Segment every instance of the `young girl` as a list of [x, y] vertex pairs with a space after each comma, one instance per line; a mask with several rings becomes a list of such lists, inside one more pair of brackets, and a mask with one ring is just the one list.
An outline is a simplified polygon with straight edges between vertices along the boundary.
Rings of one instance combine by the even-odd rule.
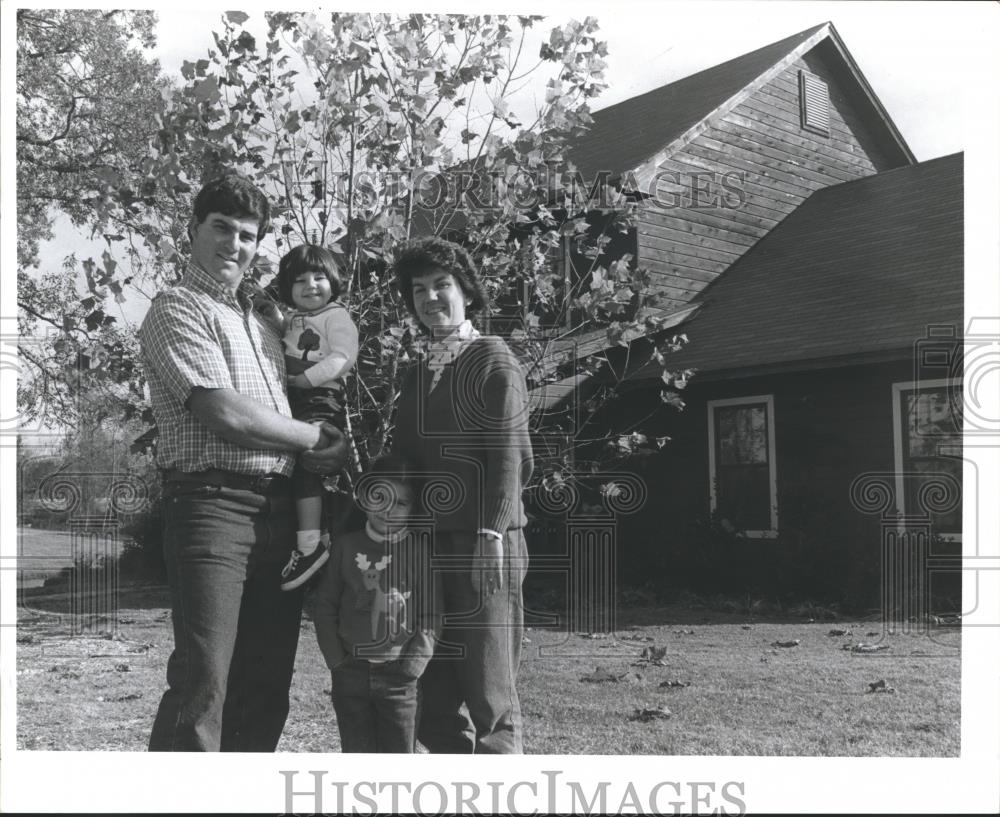
[[[331, 252], [319, 246], [306, 244], [295, 248], [281, 258], [277, 279], [278, 294], [283, 302], [295, 308], [285, 316], [283, 341], [288, 378], [288, 398], [294, 417], [307, 422], [331, 424], [342, 431], [345, 427], [345, 404], [342, 377], [353, 367], [358, 351], [358, 333], [344, 305], [337, 300], [342, 290], [342, 283], [335, 259]], [[281, 590], [291, 590], [304, 584], [328, 559], [329, 535], [321, 531], [323, 499], [323, 478], [297, 465], [292, 479], [298, 517], [298, 529], [296, 547], [282, 573]]]

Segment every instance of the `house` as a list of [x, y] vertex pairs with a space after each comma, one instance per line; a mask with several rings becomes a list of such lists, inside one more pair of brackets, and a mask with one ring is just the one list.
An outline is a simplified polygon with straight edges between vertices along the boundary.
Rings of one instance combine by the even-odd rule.
[[[827, 23], [594, 114], [595, 125], [572, 153], [585, 178], [604, 173], [637, 192], [642, 202], [631, 251], [651, 274], [670, 333], [685, 332], [691, 343], [668, 358], [668, 368], [698, 370], [682, 394], [687, 407], [680, 414], [661, 402], [663, 367], [652, 363], [632, 373], [628, 391], [595, 421], [610, 431], [628, 430], [637, 419], [652, 416], [645, 428], [670, 440], [635, 468], [648, 489], [645, 509], [619, 523], [620, 576], [629, 581], [652, 575], [705, 589], [817, 594], [857, 603], [877, 603], [880, 585], [897, 566], [885, 548], [898, 547], [900, 531], [920, 531], [921, 555], [947, 564], [961, 536], [961, 383], [960, 354], [963, 313], [962, 154], [918, 163], [831, 24]], [[580, 376], [534, 395], [540, 414], [571, 403], [590, 382]], [[926, 590], [938, 597], [957, 592], [957, 574], [938, 571]], [[582, 355], [607, 345], [599, 332], [574, 339]]]

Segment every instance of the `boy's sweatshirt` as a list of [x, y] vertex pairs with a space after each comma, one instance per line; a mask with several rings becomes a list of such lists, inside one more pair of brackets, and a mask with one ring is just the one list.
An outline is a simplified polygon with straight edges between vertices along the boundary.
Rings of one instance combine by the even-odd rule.
[[374, 531], [367, 528], [334, 539], [329, 559], [315, 593], [314, 618], [319, 645], [329, 668], [333, 669], [349, 656], [371, 661], [400, 661], [402, 673], [415, 678], [420, 676], [433, 653], [435, 642], [441, 632], [443, 596], [439, 577], [432, 574], [430, 536], [428, 531], [404, 531], [403, 535], [380, 541]]

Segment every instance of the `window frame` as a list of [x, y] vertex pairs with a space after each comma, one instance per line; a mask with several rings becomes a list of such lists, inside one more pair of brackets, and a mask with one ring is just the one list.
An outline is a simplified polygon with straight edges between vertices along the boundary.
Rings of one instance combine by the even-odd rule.
[[715, 409], [743, 405], [750, 406], [765, 403], [767, 416], [769, 489], [770, 499], [770, 530], [745, 530], [741, 533], [748, 538], [776, 538], [778, 534], [777, 483], [774, 398], [773, 394], [719, 399], [707, 401], [710, 510], [715, 513], [718, 505], [717, 484], [717, 444], [715, 428]]
[[[895, 382], [891, 384], [893, 433], [893, 467], [896, 510], [900, 520], [899, 529], [904, 530], [903, 520], [906, 514], [906, 495], [904, 475], [904, 437], [902, 399], [904, 392], [915, 392], [921, 390], [933, 390], [963, 385], [963, 378], [957, 377]], [[962, 543], [962, 530], [957, 533], [935, 532], [945, 541]]]

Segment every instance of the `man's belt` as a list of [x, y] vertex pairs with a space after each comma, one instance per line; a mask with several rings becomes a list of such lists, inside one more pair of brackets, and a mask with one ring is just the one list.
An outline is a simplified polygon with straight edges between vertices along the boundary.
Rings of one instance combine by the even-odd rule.
[[217, 486], [235, 490], [247, 491], [262, 494], [276, 494], [286, 492], [290, 487], [290, 478], [284, 474], [271, 473], [260, 475], [242, 474], [220, 469], [212, 469], [195, 472], [184, 472], [168, 468], [163, 475], [164, 483], [185, 483]]

